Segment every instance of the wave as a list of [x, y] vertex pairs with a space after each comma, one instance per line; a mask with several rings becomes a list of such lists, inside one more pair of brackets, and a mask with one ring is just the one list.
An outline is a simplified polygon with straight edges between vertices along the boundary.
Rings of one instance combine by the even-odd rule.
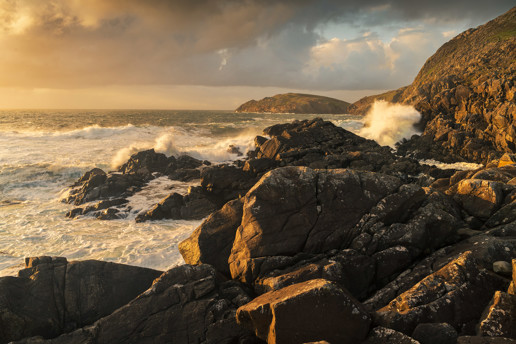
[[374, 140], [380, 144], [390, 146], [394, 148], [395, 144], [405, 138], [406, 139], [410, 138], [412, 135], [420, 133], [414, 126], [421, 120], [421, 115], [413, 106], [389, 103], [385, 101], [375, 101], [370, 110], [364, 118], [365, 126], [357, 133], [361, 136]]

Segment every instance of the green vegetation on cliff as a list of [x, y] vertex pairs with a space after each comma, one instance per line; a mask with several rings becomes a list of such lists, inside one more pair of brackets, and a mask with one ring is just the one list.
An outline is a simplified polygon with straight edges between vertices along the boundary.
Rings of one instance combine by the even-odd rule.
[[347, 113], [350, 103], [333, 98], [315, 95], [294, 93], [286, 93], [264, 98], [258, 101], [252, 100], [245, 103], [238, 107], [235, 111], [238, 112], [259, 112], [282, 113], [313, 114], [334, 114]]

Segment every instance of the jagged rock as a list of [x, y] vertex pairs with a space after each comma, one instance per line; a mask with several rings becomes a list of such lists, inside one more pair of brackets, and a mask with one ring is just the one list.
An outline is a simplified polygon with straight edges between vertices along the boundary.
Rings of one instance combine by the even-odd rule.
[[354, 298], [336, 284], [322, 279], [316, 279], [286, 287], [277, 291], [270, 292], [262, 295], [237, 310], [237, 322], [254, 331], [258, 337], [270, 343], [298, 343], [325, 340], [331, 343], [357, 343], [363, 340], [367, 335], [371, 321], [370, 316]]
[[188, 193], [185, 195], [181, 195], [177, 193], [172, 193], [148, 210], [137, 215], [136, 222], [141, 222], [165, 219], [173, 219], [196, 220], [204, 218], [217, 209], [217, 206], [211, 201], [208, 198], [200, 187], [190, 187]]
[[149, 287], [154, 279], [161, 275], [160, 271], [107, 262], [91, 261], [68, 262], [65, 258], [44, 256], [26, 259], [26, 268], [19, 272], [19, 277], [0, 277], [0, 342], [4, 343], [36, 335], [51, 338], [89, 324], [111, 313], [128, 302]]
[[356, 251], [347, 249], [339, 252], [320, 255], [299, 254], [293, 258], [300, 260], [296, 263], [292, 262], [289, 267], [282, 269], [276, 269], [258, 278], [255, 282], [254, 288], [259, 294], [275, 290], [278, 290], [290, 285], [314, 279], [322, 278], [331, 281], [336, 282], [347, 290], [355, 297], [360, 299], [365, 297], [375, 275], [375, 263], [374, 259], [368, 256], [358, 254]]
[[503, 195], [502, 184], [498, 182], [489, 181], [477, 179], [467, 179], [459, 182], [455, 196], [455, 200], [470, 214], [476, 217], [487, 219], [499, 208], [503, 200]]
[[400, 332], [384, 327], [379, 326], [372, 329], [366, 339], [362, 344], [421, 344], [418, 341]]
[[496, 291], [490, 303], [486, 308], [480, 320], [477, 332], [477, 335], [495, 337], [503, 337], [516, 339], [516, 295], [511, 295], [500, 291]]
[[408, 334], [413, 332], [418, 323], [433, 322], [446, 322], [453, 326], [458, 332], [465, 333], [470, 332], [474, 322], [476, 322], [494, 291], [506, 288], [506, 281], [494, 274], [479, 268], [472, 257], [472, 253], [468, 251], [436, 272], [430, 275], [399, 296], [377, 312], [377, 320], [379, 324]]
[[[76, 344], [83, 343], [97, 344], [104, 343], [143, 343], [147, 342], [160, 343], [231, 343], [235, 342], [260, 343], [250, 332], [236, 326], [235, 309], [251, 300], [238, 284], [232, 281], [225, 282], [217, 280], [215, 270], [207, 265], [194, 266], [184, 265], [172, 269], [164, 273], [153, 283], [151, 287], [132, 301], [115, 312], [97, 321], [92, 325], [43, 343], [55, 344], [62, 343]], [[38, 339], [29, 339], [19, 343], [38, 343]]]
[[[229, 262], [232, 276], [250, 283], [256, 278], [264, 257], [271, 256], [291, 255], [301, 252], [321, 252], [338, 247], [343, 243], [341, 237], [346, 235], [367, 211], [368, 211], [382, 198], [399, 187], [400, 183], [396, 178], [364, 172], [345, 170], [316, 171], [306, 168], [284, 167], [270, 172], [263, 177], [244, 198], [244, 207], [242, 223], [237, 232]], [[332, 236], [337, 228], [344, 233], [336, 238]]]
[[506, 153], [499, 159], [498, 167], [502, 167], [508, 165], [512, 165], [516, 164], [516, 154], [512, 154]]
[[491, 216], [485, 223], [485, 227], [491, 228], [502, 225], [510, 223], [516, 221], [516, 202], [513, 202], [502, 207]]
[[179, 244], [179, 250], [186, 263], [195, 265], [200, 264], [209, 264], [215, 267], [216, 270], [230, 276], [229, 266], [227, 262], [229, 257], [237, 229], [241, 222], [242, 217], [243, 201], [241, 198], [227, 203], [219, 210], [211, 214], [190, 236], [190, 237]]
[[[95, 169], [86, 173], [80, 180], [83, 180], [82, 184], [70, 190], [69, 196], [63, 202], [79, 205], [96, 200], [105, 200], [113, 198], [125, 198], [131, 195], [142, 187], [148, 181], [148, 177], [136, 174], [122, 174], [114, 173], [106, 174], [99, 169]], [[88, 174], [88, 179], [85, 178]]]
[[446, 323], [423, 323], [417, 325], [412, 335], [412, 337], [418, 341], [422, 344], [455, 344], [458, 338], [458, 334], [456, 330], [450, 325]]

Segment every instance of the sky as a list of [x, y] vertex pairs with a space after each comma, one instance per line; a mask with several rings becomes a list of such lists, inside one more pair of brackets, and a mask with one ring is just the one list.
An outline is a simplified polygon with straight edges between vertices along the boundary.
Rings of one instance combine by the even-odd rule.
[[233, 109], [245, 101], [287, 92], [299, 92], [325, 95], [353, 102], [365, 96], [410, 84], [425, 61], [444, 43], [466, 29], [480, 25], [509, 10], [514, 4], [514, 0], [435, 0], [431, 1], [329, 0], [144, 0], [0, 0], [0, 108], [54, 108], [191, 109]]

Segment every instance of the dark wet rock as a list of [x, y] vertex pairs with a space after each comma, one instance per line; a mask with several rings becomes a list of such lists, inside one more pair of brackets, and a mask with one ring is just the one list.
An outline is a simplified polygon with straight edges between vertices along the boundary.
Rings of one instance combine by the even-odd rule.
[[100, 218], [98, 217], [102, 215], [102, 210], [108, 210], [108, 212], [112, 212], [113, 214], [117, 214], [116, 209], [107, 209], [113, 207], [117, 207], [128, 203], [128, 200], [123, 198], [117, 198], [113, 199], [105, 200], [100, 201], [93, 205], [91, 205], [81, 208], [74, 208], [65, 215], [70, 218], [74, 218], [78, 216], [88, 214], [92, 216]]
[[500, 291], [496, 291], [491, 301], [483, 313], [478, 326], [477, 335], [495, 337], [503, 337], [516, 339], [516, 295], [508, 294]]
[[363, 340], [369, 331], [371, 320], [370, 316], [356, 300], [346, 291], [334, 283], [321, 279], [315, 279], [261, 295], [249, 303], [237, 309], [237, 321], [245, 327], [254, 331], [257, 336], [270, 344], [275, 343], [298, 343], [325, 340], [331, 343], [357, 343]]
[[446, 323], [423, 323], [417, 325], [412, 335], [413, 338], [422, 344], [455, 344], [457, 340], [458, 336], [457, 331], [450, 325]]
[[137, 215], [136, 222], [141, 222], [165, 219], [173, 219], [196, 220], [204, 218], [217, 209], [217, 206], [211, 201], [208, 198], [201, 187], [190, 187], [188, 192], [185, 196], [177, 193], [172, 193], [148, 210]]
[[472, 332], [473, 328], [490, 298], [496, 290], [506, 289], [507, 281], [488, 271], [480, 268], [475, 262], [471, 252], [466, 252], [455, 260], [449, 263], [438, 271], [428, 276], [392, 301], [388, 305], [377, 312], [376, 320], [379, 324], [408, 334], [413, 332], [417, 324], [429, 322], [445, 322], [450, 324], [460, 333]]
[[160, 271], [107, 262], [91, 261], [68, 262], [64, 257], [42, 257], [26, 258], [26, 268], [19, 272], [19, 277], [0, 277], [0, 342], [6, 342], [38, 335], [48, 339], [89, 324], [111, 313], [128, 302], [149, 287], [154, 279], [161, 275]]
[[[236, 308], [250, 301], [244, 290], [234, 281], [219, 281], [214, 269], [207, 265], [196, 266], [184, 265], [165, 272], [153, 283], [151, 287], [132, 301], [115, 312], [97, 321], [93, 325], [42, 343], [144, 343], [148, 342], [161, 343], [260, 343], [251, 332], [244, 330], [236, 324], [235, 315]], [[20, 343], [38, 343], [38, 339], [30, 339]]]
[[165, 154], [155, 152], [154, 149], [148, 149], [150, 150], [141, 151], [134, 154], [130, 157], [128, 161], [118, 168], [118, 171], [124, 174], [133, 174], [148, 175], [157, 172], [163, 173], [169, 163], [169, 159], [167, 158]]
[[190, 236], [190, 237], [179, 244], [179, 250], [186, 263], [195, 265], [200, 264], [209, 264], [215, 267], [218, 271], [223, 273], [228, 276], [230, 275], [229, 267], [227, 261], [229, 257], [237, 229], [240, 225], [242, 217], [243, 202], [242, 198], [228, 202], [220, 210], [213, 212]]
[[231, 154], [235, 154], [237, 156], [243, 156], [243, 154], [240, 150], [238, 146], [233, 145], [229, 145], [227, 151], [227, 152]]
[[400, 332], [384, 327], [379, 326], [372, 329], [366, 339], [362, 344], [419, 344], [418, 341]]
[[64, 201], [75, 205], [79, 205], [98, 200], [108, 200], [114, 198], [127, 198], [143, 187], [148, 182], [148, 177], [143, 176], [136, 174], [123, 174], [115, 173], [105, 174], [98, 172], [92, 174], [90, 170], [85, 175], [89, 173], [89, 178], [82, 183], [82, 186], [77, 186], [73, 189], [70, 190], [70, 194]]

